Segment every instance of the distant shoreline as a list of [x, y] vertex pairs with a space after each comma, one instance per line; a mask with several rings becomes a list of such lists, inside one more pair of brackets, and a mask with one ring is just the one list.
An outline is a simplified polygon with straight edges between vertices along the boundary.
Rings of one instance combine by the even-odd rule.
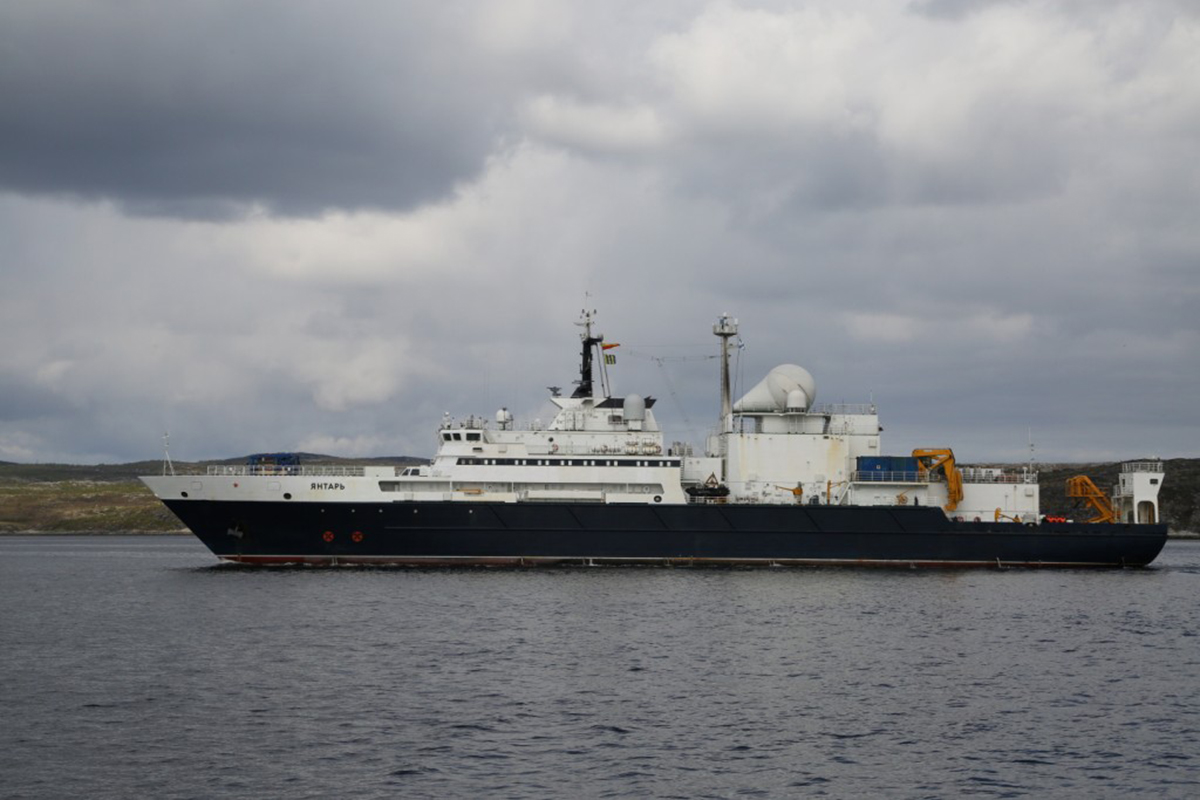
[[153, 535], [186, 536], [192, 535], [192, 531], [185, 529], [177, 529], [175, 530], [102, 530], [80, 531], [46, 530], [0, 530], [0, 537], [9, 536], [149, 536]]

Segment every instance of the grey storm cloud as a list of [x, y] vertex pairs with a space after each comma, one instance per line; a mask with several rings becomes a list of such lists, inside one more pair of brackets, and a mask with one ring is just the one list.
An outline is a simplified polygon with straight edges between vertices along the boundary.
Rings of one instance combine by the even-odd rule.
[[314, 213], [328, 208], [409, 207], [440, 198], [478, 173], [504, 127], [509, 98], [495, 75], [503, 68], [469, 41], [470, 31], [458, 18], [467, 8], [450, 4], [239, 2], [48, 2], [9, 4], [0, 27], [0, 184], [10, 191], [115, 198], [135, 212], [184, 216], [226, 215], [255, 204], [280, 213]]
[[863, 0], [574, 4], [545, 0], [501, 2], [42, 2], [0, 6], [0, 336], [12, 345], [0, 352], [0, 460], [111, 460], [149, 457], [168, 428], [181, 459], [290, 448], [354, 455], [428, 454], [442, 412], [544, 414], [542, 386], [568, 385], [576, 370], [573, 320], [585, 303], [599, 309], [602, 329], [620, 342], [617, 389], [660, 396], [659, 415], [681, 437], [699, 444], [715, 412], [712, 319], [725, 310], [742, 319], [741, 382], [751, 386], [776, 363], [800, 363], [815, 374], [821, 401], [879, 399], [890, 448], [961, 444], [964, 459], [1025, 457], [1030, 433], [1052, 458], [1193, 454], [1200, 432], [1189, 404], [1198, 384], [1200, 236], [1197, 232], [1200, 28], [1194, 8], [1173, 0], [1038, 3]]

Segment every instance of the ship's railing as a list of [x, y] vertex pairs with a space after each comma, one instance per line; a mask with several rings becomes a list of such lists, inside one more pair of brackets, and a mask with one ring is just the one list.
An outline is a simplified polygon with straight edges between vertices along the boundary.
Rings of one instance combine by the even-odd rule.
[[521, 431], [538, 432], [547, 430], [547, 424], [540, 419], [526, 420], [510, 419], [503, 423], [497, 423], [485, 417], [472, 415], [464, 419], [449, 417], [443, 418], [439, 425], [439, 431], [488, 431], [492, 430], [509, 431]]
[[1038, 473], [1026, 470], [1020, 472], [995, 468], [977, 468], [965, 467], [961, 469], [963, 481], [967, 483], [1037, 484], [1038, 480]]
[[361, 466], [336, 466], [332, 465], [292, 466], [258, 465], [209, 465], [206, 473], [211, 476], [287, 476], [340, 477], [361, 477], [365, 475], [365, 468]]
[[687, 505], [754, 505], [791, 506], [799, 505], [806, 506], [834, 506], [841, 505], [844, 499], [844, 492], [842, 496], [835, 496], [830, 500], [823, 494], [818, 497], [809, 497], [800, 501], [790, 497], [776, 497], [772, 498], [752, 497], [735, 497], [731, 496], [723, 497], [687, 496]]
[[810, 413], [833, 415], [874, 415], [878, 412], [876, 405], [872, 403], [823, 403], [814, 405], [809, 409]]
[[[1012, 484], [1037, 483], [1037, 472], [1017, 472], [992, 468], [961, 468], [963, 482], [968, 483], [993, 483]], [[938, 472], [894, 471], [856, 471], [851, 474], [851, 481], [858, 482], [927, 483], [945, 481], [944, 476]]]
[[488, 418], [472, 415], [462, 420], [447, 417], [443, 418], [439, 428], [441, 430], [450, 430], [454, 429], [461, 430], [482, 430], [488, 428], [490, 420]]
[[856, 471], [851, 474], [851, 482], [883, 482], [906, 483], [928, 483], [942, 476], [930, 473], [922, 473], [915, 471]]
[[1138, 462], [1126, 462], [1122, 464], [1122, 472], [1130, 473], [1137, 472], [1164, 472], [1163, 461], [1140, 461]]

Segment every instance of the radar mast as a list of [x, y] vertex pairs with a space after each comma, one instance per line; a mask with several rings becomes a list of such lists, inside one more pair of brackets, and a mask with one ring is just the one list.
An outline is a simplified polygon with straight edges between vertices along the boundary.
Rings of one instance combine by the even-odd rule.
[[[589, 311], [585, 309], [581, 311], [581, 320], [574, 324], [585, 329], [581, 334], [582, 342], [580, 376], [577, 387], [571, 396], [577, 398], [594, 398], [593, 364], [594, 360], [594, 352], [604, 341], [603, 334], [593, 333], [593, 329], [595, 310]], [[602, 361], [601, 376], [601, 384], [602, 396], [607, 397], [609, 393], [606, 371]]]
[[738, 321], [730, 317], [728, 313], [723, 313], [713, 328], [713, 333], [721, 339], [721, 433], [726, 434], [732, 432], [732, 406], [729, 367], [729, 357], [730, 339], [738, 333]]

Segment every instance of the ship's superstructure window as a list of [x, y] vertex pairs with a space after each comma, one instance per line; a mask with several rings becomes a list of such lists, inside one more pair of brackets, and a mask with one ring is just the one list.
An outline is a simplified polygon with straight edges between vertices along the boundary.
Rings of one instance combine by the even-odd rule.
[[466, 441], [481, 441], [481, 434], [478, 432], [468, 432], [466, 435]]
[[532, 461], [515, 458], [488, 458], [458, 457], [454, 463], [461, 466], [525, 466], [529, 465], [540, 466], [567, 467], [573, 466], [578, 467], [590, 466], [601, 467], [680, 467], [682, 460], [675, 458], [667, 458], [656, 460], [647, 460], [625, 459], [600, 461], [587, 459], [537, 459]]

